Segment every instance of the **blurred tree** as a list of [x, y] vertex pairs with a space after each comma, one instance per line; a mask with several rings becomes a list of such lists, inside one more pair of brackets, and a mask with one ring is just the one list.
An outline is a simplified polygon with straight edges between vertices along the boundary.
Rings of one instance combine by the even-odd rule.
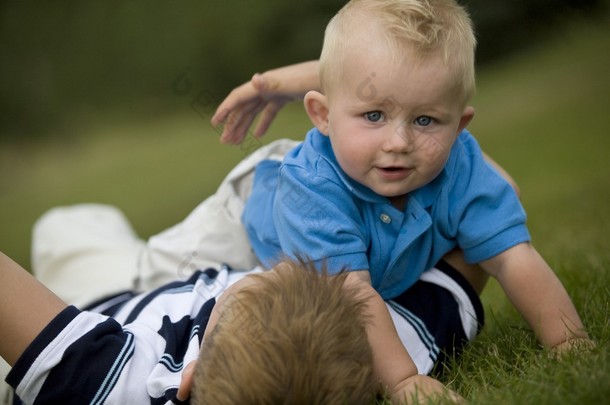
[[501, 57], [523, 47], [536, 42], [543, 34], [552, 32], [554, 24], [563, 18], [569, 18], [578, 14], [589, 14], [603, 5], [603, 0], [464, 0], [457, 0], [468, 8], [476, 27], [478, 40], [477, 61], [482, 64]]
[[[113, 109], [135, 112], [140, 104], [143, 111], [155, 104], [165, 106], [182, 102], [170, 88], [176, 77], [187, 72], [196, 91], [204, 90], [220, 100], [230, 88], [247, 79], [255, 71], [317, 57], [322, 43], [324, 28], [330, 17], [344, 4], [344, 0], [305, 0], [298, 2], [279, 0], [227, 0], [220, 2], [189, 0], [170, 2], [163, 0], [108, 0], [104, 2], [66, 0], [60, 3], [0, 2], [0, 141], [47, 134], [50, 127], [66, 123], [85, 113]], [[531, 42], [541, 33], [549, 30], [556, 19], [575, 11], [582, 13], [597, 9], [605, 0], [461, 0], [470, 10], [477, 27], [479, 41], [478, 60], [482, 63], [502, 56]]]

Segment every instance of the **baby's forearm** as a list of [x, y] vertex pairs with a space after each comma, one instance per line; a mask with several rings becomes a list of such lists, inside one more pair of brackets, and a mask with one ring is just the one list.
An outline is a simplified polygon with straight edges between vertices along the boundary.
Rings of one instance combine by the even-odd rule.
[[386, 305], [380, 296], [371, 288], [373, 292], [367, 302], [370, 318], [367, 328], [368, 337], [373, 351], [374, 369], [384, 389], [394, 404], [412, 403], [421, 403], [427, 398], [439, 395], [448, 397], [454, 400], [460, 399], [458, 395], [448, 389], [436, 379], [419, 374], [416, 366], [400, 340]]
[[400, 391], [401, 384], [409, 378], [415, 376], [418, 372], [415, 364], [401, 342], [385, 303], [379, 294], [371, 287], [368, 272], [364, 271], [349, 272], [348, 283], [355, 285], [365, 302], [366, 333], [373, 353], [374, 371], [377, 377], [390, 394]]
[[524, 316], [536, 334], [540, 342], [546, 347], [553, 348], [575, 338], [588, 338], [588, 335], [578, 314], [574, 306], [567, 293], [559, 281], [554, 277], [549, 277], [546, 284], [550, 290], [545, 291], [538, 295], [538, 299], [536, 305], [532, 309], [524, 311]]
[[[536, 334], [540, 342], [547, 347], [552, 348], [574, 338], [584, 338], [588, 337], [581, 320], [571, 300], [563, 286], [550, 267], [530, 244], [521, 244], [500, 255], [500, 259], [493, 259], [488, 262], [497, 262], [492, 275], [496, 277], [512, 303], [522, 315]], [[489, 268], [489, 263], [485, 263], [483, 268]]]
[[541, 343], [547, 347], [552, 348], [562, 344], [567, 341], [577, 338], [588, 338], [588, 335], [584, 328], [583, 324], [568, 294], [560, 282], [549, 269], [550, 273], [546, 283], [548, 290], [541, 294], [540, 299], [538, 313], [529, 321], [536, 332]]
[[266, 71], [262, 75], [270, 78], [269, 82], [277, 84], [279, 88], [268, 90], [279, 91], [283, 93], [290, 93], [301, 98], [309, 91], [313, 90], [320, 91], [319, 68], [319, 64], [318, 60], [314, 60], [281, 67]]
[[363, 315], [366, 319], [365, 323], [367, 336], [372, 350], [374, 372], [380, 383], [384, 394], [389, 396], [393, 404], [399, 404], [415, 402], [419, 403], [434, 396], [441, 396], [459, 402], [462, 397], [445, 387], [442, 383], [435, 379], [418, 373], [417, 367], [401, 342], [385, 302], [382, 298], [372, 287], [368, 271], [351, 271], [347, 278], [347, 284], [350, 288], [354, 287], [365, 304], [365, 311]]

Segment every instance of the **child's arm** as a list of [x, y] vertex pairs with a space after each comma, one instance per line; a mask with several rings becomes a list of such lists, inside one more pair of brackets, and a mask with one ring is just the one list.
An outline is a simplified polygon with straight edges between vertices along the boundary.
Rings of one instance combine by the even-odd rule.
[[[253, 74], [252, 79], [233, 89], [230, 93], [220, 104], [211, 120], [213, 126], [224, 124], [223, 132], [220, 139], [222, 143], [235, 144], [240, 144], [246, 137], [251, 125], [259, 114], [261, 115], [253, 134], [257, 137], [264, 135], [277, 114], [287, 103], [298, 100], [302, 100], [307, 92], [311, 90], [319, 91], [321, 87], [319, 79], [319, 64], [318, 60], [314, 60], [273, 69], [262, 73]], [[510, 183], [519, 195], [519, 190], [515, 181], [501, 166], [491, 159], [488, 155], [484, 154], [485, 159]]]
[[39, 282], [30, 274], [20, 266], [5, 255], [0, 252], [0, 295], [1, 299], [0, 310], [0, 355], [12, 366], [33, 340], [44, 328], [52, 320], [68, 305]]
[[580, 318], [572, 302], [563, 286], [552, 270], [535, 249], [528, 243], [522, 243], [513, 247], [493, 258], [481, 263], [483, 268], [498, 280], [509, 299], [529, 324], [542, 344], [550, 348], [566, 349], [575, 341], [590, 341]]
[[254, 132], [254, 136], [259, 137], [265, 133], [281, 108], [289, 102], [303, 99], [304, 95], [311, 90], [319, 90], [318, 61], [310, 61], [270, 70], [261, 74], [255, 74], [251, 80], [234, 89], [218, 107], [211, 121], [214, 126], [224, 123], [223, 132], [220, 139], [222, 143], [239, 144], [244, 140], [251, 125], [258, 114], [262, 112], [259, 122]]
[[348, 276], [346, 285], [355, 286], [365, 301], [366, 311], [366, 327], [368, 339], [372, 349], [375, 375], [379, 378], [383, 389], [386, 389], [394, 403], [410, 402], [416, 396], [420, 401], [437, 394], [447, 396], [456, 401], [460, 400], [460, 396], [451, 391], [438, 381], [430, 377], [418, 374], [417, 368], [410, 356], [402, 344], [384, 301], [381, 297], [372, 287], [368, 271], [351, 271]]

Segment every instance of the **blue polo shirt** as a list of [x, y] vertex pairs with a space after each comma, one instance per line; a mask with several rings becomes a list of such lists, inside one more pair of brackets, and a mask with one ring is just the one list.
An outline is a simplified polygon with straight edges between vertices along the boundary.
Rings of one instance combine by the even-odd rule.
[[326, 263], [331, 274], [346, 268], [350, 270], [368, 270], [374, 287], [384, 299], [393, 298], [408, 289], [424, 271], [431, 268], [448, 252], [456, 247], [463, 249], [467, 262], [475, 263], [491, 258], [517, 244], [530, 240], [525, 213], [512, 187], [491, 167], [484, 161], [479, 145], [466, 129], [457, 138], [444, 169], [432, 182], [410, 193], [404, 211], [398, 210], [387, 199], [348, 177], [341, 169], [334, 155], [329, 139], [314, 128], [307, 135], [305, 141], [287, 154], [282, 162], [266, 160], [257, 165], [252, 193], [246, 204], [242, 220], [256, 255], [267, 266], [271, 266], [285, 255], [292, 257], [303, 256], [318, 263]]

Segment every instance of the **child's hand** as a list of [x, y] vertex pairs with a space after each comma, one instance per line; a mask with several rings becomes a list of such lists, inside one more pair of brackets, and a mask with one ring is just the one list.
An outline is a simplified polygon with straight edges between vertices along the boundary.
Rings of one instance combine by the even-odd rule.
[[252, 123], [261, 112], [261, 119], [254, 133], [256, 137], [262, 136], [266, 131], [280, 109], [288, 102], [293, 100], [280, 93], [273, 93], [279, 85], [263, 75], [256, 73], [251, 80], [236, 88], [231, 92], [218, 108], [212, 119], [212, 125], [224, 124], [223, 133], [220, 138], [223, 143], [239, 144], [245, 139]]
[[260, 119], [253, 134], [256, 138], [262, 136], [267, 130], [277, 114], [287, 103], [297, 100], [302, 99], [306, 92], [319, 87], [317, 60], [275, 69], [259, 74], [255, 74], [251, 80], [232, 90], [218, 107], [211, 121], [214, 126], [224, 124], [223, 132], [220, 139], [222, 143], [240, 144], [246, 137], [254, 120], [260, 115]]
[[575, 352], [588, 352], [596, 347], [595, 342], [585, 337], [575, 337], [567, 340], [555, 346], [551, 350], [551, 354], [553, 357], [560, 358], [564, 355], [568, 353]]
[[429, 399], [436, 398], [448, 399], [455, 403], [463, 403], [464, 399], [458, 394], [447, 387], [437, 380], [427, 376], [421, 375], [415, 375], [406, 379], [399, 384], [391, 394], [392, 403], [399, 404], [422, 403]]

